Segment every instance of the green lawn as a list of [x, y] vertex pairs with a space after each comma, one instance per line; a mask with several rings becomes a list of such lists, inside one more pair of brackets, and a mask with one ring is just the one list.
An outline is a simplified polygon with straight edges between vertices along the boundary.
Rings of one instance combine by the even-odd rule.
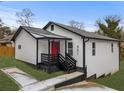
[[[62, 71], [61, 73], [61, 71], [49, 74], [40, 70], [38, 70], [33, 66], [17, 60], [13, 58], [12, 58], [2, 57], [4, 58], [0, 58], [0, 69], [3, 68], [7, 67], [11, 67], [15, 66], [20, 69], [29, 74], [35, 78], [39, 80], [44, 80], [49, 78], [56, 77], [56, 76], [64, 74]], [[0, 90], [3, 91], [7, 90], [6, 91], [8, 90], [9, 91], [14, 90], [12, 91], [16, 90], [19, 90], [19, 87], [14, 83], [16, 82], [14, 82], [8, 77], [0, 70]]]
[[91, 80], [100, 84], [102, 84], [109, 87], [117, 90], [124, 91], [124, 60], [120, 62], [120, 68], [119, 72], [116, 73], [110, 76], [107, 76], [107, 77], [94, 80]]

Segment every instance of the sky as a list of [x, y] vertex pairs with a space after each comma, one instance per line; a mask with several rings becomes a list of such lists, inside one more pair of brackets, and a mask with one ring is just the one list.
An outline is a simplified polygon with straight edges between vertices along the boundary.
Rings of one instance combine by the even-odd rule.
[[[13, 27], [17, 27], [20, 25], [16, 23], [16, 21], [17, 19], [15, 15], [16, 12], [20, 12], [22, 9], [27, 8], [31, 9], [31, 10], [35, 15], [33, 25], [34, 27], [38, 27], [42, 28], [44, 26], [50, 21], [52, 21], [69, 25], [69, 21], [73, 20], [81, 22], [83, 22], [84, 26], [84, 29], [88, 31], [93, 31], [97, 30], [97, 27], [95, 25], [96, 20], [100, 18], [104, 18], [105, 16], [112, 15], [118, 15], [124, 18], [124, 2], [122, 1], [119, 2], [115, 1], [116, 2], [109, 1], [111, 2], [103, 1], [105, 2], [101, 1], [84, 1], [86, 2], [82, 1], [78, 2], [74, 1], [57, 1], [51, 1], [53, 2], [47, 1], [16, 1], [18, 2], [14, 1], [9, 2], [5, 1], [7, 2], [0, 2], [0, 17], [6, 25]], [[122, 24], [123, 26], [123, 23]]]

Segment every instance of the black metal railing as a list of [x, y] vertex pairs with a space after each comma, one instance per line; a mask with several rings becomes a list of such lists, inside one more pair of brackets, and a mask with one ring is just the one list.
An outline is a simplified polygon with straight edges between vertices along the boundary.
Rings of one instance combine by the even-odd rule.
[[41, 55], [41, 63], [39, 63], [39, 66], [44, 70], [48, 72], [55, 70], [56, 68], [57, 67], [62, 70], [67, 72], [71, 72], [75, 70], [76, 70], [76, 63], [77, 61], [72, 57], [68, 54], [66, 53], [65, 57], [61, 54], [55, 55], [51, 54], [47, 54], [43, 53]]
[[68, 64], [66, 62], [65, 57], [64, 57], [60, 54], [59, 53], [58, 61], [59, 65], [58, 65], [61, 70], [68, 71]]
[[57, 66], [58, 56], [59, 55], [55, 55], [51, 54], [53, 55], [49, 54], [41, 53], [41, 62], [38, 64], [40, 69], [42, 69], [44, 71], [49, 73], [54, 72], [58, 70], [59, 70]]
[[67, 63], [75, 68], [76, 68], [76, 62], [77, 62], [73, 57], [66, 53], [66, 57], [65, 58]]
[[66, 53], [65, 57], [64, 57], [60, 54], [59, 53], [59, 57], [58, 61], [60, 65], [59, 65], [62, 70], [69, 72], [75, 71], [76, 69], [76, 63], [77, 61], [72, 57], [68, 54]]
[[51, 65], [57, 63], [58, 57], [58, 55], [55, 55], [51, 54], [53, 55], [49, 54], [42, 53], [41, 56], [41, 63], [43, 63], [47, 65]]

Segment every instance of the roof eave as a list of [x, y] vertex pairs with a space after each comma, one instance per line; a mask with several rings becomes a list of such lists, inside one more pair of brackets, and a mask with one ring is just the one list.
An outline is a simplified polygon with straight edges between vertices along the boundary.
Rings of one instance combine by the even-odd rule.
[[86, 38], [93, 39], [102, 40], [113, 41], [120, 42], [120, 40], [116, 39], [107, 39], [99, 38], [87, 37], [82, 36], [82, 38]]
[[23, 29], [34, 38], [36, 39], [36, 37], [34, 37], [31, 33], [21, 26], [20, 26], [17, 31], [12, 38], [11, 41], [15, 41], [15, 40], [21, 31]]
[[74, 33], [84, 38], [84, 37], [87, 38], [100, 40], [115, 41], [119, 42], [119, 40], [111, 39], [103, 39], [105, 38], [101, 39], [103, 38], [99, 38], [87, 37], [82, 35], [71, 31], [71, 30], [65, 28], [51, 21], [49, 21], [47, 25], [42, 28], [45, 29], [51, 24], [54, 24], [62, 28], [72, 32], [73, 33]]
[[66, 40], [73, 40], [70, 38], [62, 38], [50, 37], [43, 37], [41, 38], [36, 38], [39, 39], [53, 39]]

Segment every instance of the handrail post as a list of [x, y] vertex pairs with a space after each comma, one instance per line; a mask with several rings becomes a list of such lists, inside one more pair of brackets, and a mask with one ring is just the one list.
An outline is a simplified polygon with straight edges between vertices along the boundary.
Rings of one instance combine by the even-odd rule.
[[65, 56], [66, 58], [67, 48], [67, 40], [65, 40]]

